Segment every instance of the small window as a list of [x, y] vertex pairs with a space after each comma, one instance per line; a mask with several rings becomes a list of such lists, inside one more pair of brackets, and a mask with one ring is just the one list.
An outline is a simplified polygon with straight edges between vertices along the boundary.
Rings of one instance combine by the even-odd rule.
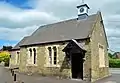
[[35, 48], [33, 49], [34, 55], [34, 64], [36, 64], [36, 49]]
[[58, 64], [57, 63], [57, 48], [55, 47], [53, 47], [54, 53], [54, 65]]
[[52, 64], [52, 51], [51, 47], [48, 47], [49, 53], [49, 63]]
[[105, 58], [104, 51], [104, 47], [101, 45], [99, 45], [99, 66], [101, 67], [105, 67]]
[[20, 54], [21, 53], [17, 52], [17, 63], [19, 63], [19, 60]]
[[32, 49], [30, 47], [29, 51], [30, 53], [30, 57], [32, 57]]
[[19, 55], [19, 52], [17, 52], [17, 55]]

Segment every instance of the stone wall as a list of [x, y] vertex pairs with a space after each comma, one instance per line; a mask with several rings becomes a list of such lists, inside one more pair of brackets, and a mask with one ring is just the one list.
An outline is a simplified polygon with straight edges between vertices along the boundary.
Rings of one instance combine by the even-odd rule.
[[16, 67], [18, 67], [19, 64], [15, 61], [18, 61], [16, 60], [17, 54], [16, 56], [17, 51], [20, 51], [18, 50], [13, 50], [15, 51], [10, 51], [11, 56], [10, 61], [9, 67], [11, 68]]
[[[45, 75], [56, 76], [60, 76], [66, 78], [70, 78], [72, 74], [71, 73], [71, 67], [68, 63], [66, 56], [65, 58], [65, 53], [62, 51], [67, 44], [58, 43], [56, 44], [41, 45], [37, 46], [37, 64], [35, 65], [26, 65], [27, 63], [26, 64], [27, 60], [27, 48], [22, 47], [20, 51], [21, 51], [21, 55], [20, 70], [22, 72], [26, 72], [31, 73], [29, 72], [36, 73], [36, 72], [39, 73], [41, 75]], [[58, 50], [58, 62], [57, 60], [58, 65], [56, 66], [51, 66], [47, 64], [48, 62], [47, 63], [48, 57], [48, 51], [46, 51], [47, 49], [47, 47], [54, 47], [52, 46], [57, 46]], [[90, 76], [89, 72], [90, 73], [89, 69], [90, 67], [90, 50], [89, 43], [86, 43], [85, 47], [88, 51], [86, 53], [85, 57], [86, 61], [84, 63], [84, 78], [89, 78]]]
[[[66, 67], [65, 56], [64, 52], [62, 52], [62, 49], [66, 46], [64, 45], [55, 44], [51, 45], [46, 45], [42, 46], [44, 45], [38, 46], [37, 47], [37, 64], [35, 65], [26, 65], [27, 63], [27, 56], [28, 56], [27, 52], [27, 48], [22, 47], [20, 50], [21, 52], [20, 56], [21, 54], [20, 67], [20, 72], [31, 72], [33, 73], [38, 72], [42, 75], [63, 75], [70, 76], [67, 74], [70, 74], [70, 68], [68, 67]], [[57, 56], [58, 60], [59, 67], [50, 67], [49, 64], [48, 66], [46, 61], [48, 57], [46, 50], [46, 46], [50, 47], [55, 46], [57, 45], [58, 47], [58, 51], [59, 49], [58, 54], [58, 58]]]
[[28, 72], [27, 69], [26, 65], [27, 67], [27, 49], [25, 48], [21, 48], [20, 51], [20, 58], [19, 71], [22, 72]]
[[85, 47], [87, 51], [85, 54], [85, 59], [84, 57], [85, 60], [83, 64], [84, 65], [83, 69], [84, 67], [83, 71], [84, 69], [83, 73], [83, 76], [84, 80], [89, 80], [90, 82], [91, 78], [90, 80], [91, 76], [91, 52], [89, 40], [87, 40], [85, 46]]
[[[101, 78], [105, 77], [109, 75], [109, 66], [108, 57], [107, 48], [107, 44], [104, 30], [103, 25], [101, 23], [101, 19], [100, 15], [98, 15], [97, 22], [94, 26], [94, 28], [91, 39], [91, 66], [92, 72], [91, 70], [92, 76], [92, 81], [94, 81]], [[100, 44], [104, 46], [105, 60], [105, 67], [99, 67], [99, 49], [98, 44]]]

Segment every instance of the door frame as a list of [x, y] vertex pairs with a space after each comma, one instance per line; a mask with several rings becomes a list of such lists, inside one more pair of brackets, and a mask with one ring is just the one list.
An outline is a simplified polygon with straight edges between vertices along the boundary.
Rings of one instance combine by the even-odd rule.
[[[83, 57], [79, 55], [83, 55], [80, 53], [73, 53], [73, 55], [72, 53], [70, 57], [71, 59], [71, 78], [74, 79], [82, 79], [83, 81], [83, 64]], [[74, 65], [78, 65], [76, 62], [80, 62], [79, 65], [78, 67], [77, 66], [76, 66], [77, 68], [81, 70], [77, 70], [76, 68], [73, 72], [73, 67], [75, 67], [75, 66], [72, 65]], [[80, 58], [78, 60], [78, 61], [77, 61], [74, 63], [72, 62], [74, 61], [73, 58], [73, 56], [75, 60], [75, 56], [76, 57]], [[77, 73], [76, 74], [78, 73], [79, 74], [75, 76], [78, 76], [75, 78], [73, 77], [73, 73], [76, 73], [74, 71], [76, 70]], [[80, 60], [82, 60], [82, 61], [79, 61]], [[82, 67], [82, 68], [79, 68], [80, 67]], [[78, 55], [75, 55], [76, 54]], [[77, 64], [75, 64], [75, 63], [76, 63]], [[81, 74], [80, 75], [80, 73], [81, 73]]]

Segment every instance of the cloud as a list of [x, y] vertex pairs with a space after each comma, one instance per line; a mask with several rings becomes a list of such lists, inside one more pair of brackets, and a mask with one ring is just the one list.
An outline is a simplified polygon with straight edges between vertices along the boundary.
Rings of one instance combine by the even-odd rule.
[[[28, 26], [37, 25], [49, 23], [53, 22], [58, 20], [58, 19], [51, 15], [44, 12], [40, 12], [33, 10], [28, 10], [30, 11], [18, 12], [10, 12], [2, 13], [2, 15], [0, 15], [0, 25], [5, 27], [14, 28], [21, 28], [19, 27], [23, 28]], [[3, 16], [4, 15], [6, 16]]]
[[0, 2], [0, 8], [1, 12], [0, 17], [0, 40], [4, 40], [17, 41], [21, 40], [24, 36], [30, 35], [32, 33], [41, 25], [54, 22], [60, 19], [56, 17], [55, 17], [51, 14], [50, 13], [48, 14], [47, 12], [37, 11], [34, 9], [21, 9], [9, 4], [4, 2]]
[[21, 40], [21, 38], [24, 38], [22, 37], [30, 35], [39, 27], [35, 25], [34, 26], [30, 26], [23, 28], [17, 28], [13, 29], [9, 28], [0, 27], [0, 35], [1, 33], [0, 38], [2, 40], [10, 40], [14, 41]]
[[[30, 5], [28, 6], [33, 8], [31, 9], [24, 9], [18, 8], [10, 4], [1, 2], [0, 5], [1, 14], [0, 15], [0, 32], [2, 35], [1, 37], [0, 35], [0, 39], [6, 39], [6, 37], [10, 40], [20, 40], [23, 36], [28, 35], [38, 28], [38, 26], [42, 25], [43, 24], [47, 24], [55, 22], [62, 20], [68, 19], [72, 18], [77, 17], [77, 10], [76, 6], [80, 4], [82, 2], [79, 0], [29, 0], [29, 2], [23, 4], [26, 5]], [[119, 34], [120, 28], [119, 29], [120, 25], [119, 23], [120, 21], [120, 11], [119, 7], [120, 1], [118, 0], [99, 0], [101, 1], [93, 0], [85, 0], [85, 3], [88, 3], [90, 7], [89, 14], [91, 14], [95, 13], [99, 10], [101, 11], [103, 16], [105, 27], [105, 29], [107, 33], [110, 48], [114, 50], [120, 51], [120, 49], [116, 46], [120, 45], [119, 42], [120, 42], [119, 40], [120, 32]]]
[[[90, 14], [96, 13], [99, 9], [102, 13], [102, 14], [105, 26], [105, 29], [108, 37], [110, 49], [111, 49], [115, 50], [120, 51], [120, 49], [118, 49], [118, 45], [120, 45], [119, 41], [120, 33], [119, 34], [120, 28], [119, 29], [120, 25], [120, 23], [119, 25], [120, 19], [120, 11], [119, 7], [120, 1], [118, 0], [99, 0], [101, 1], [93, 0], [85, 0], [87, 4], [88, 3], [90, 7], [91, 8], [89, 12], [90, 12]], [[60, 18], [61, 19], [66, 19], [70, 18], [77, 17], [77, 9], [75, 9], [76, 5], [79, 5], [80, 4], [80, 0], [32, 0], [29, 2], [29, 6], [30, 5], [34, 6], [32, 7], [39, 11], [44, 11], [49, 13], [53, 13], [53, 15]]]
[[2, 26], [12, 28], [21, 28], [19, 27], [23, 28], [28, 26], [37, 25], [49, 23], [59, 20], [60, 19], [53, 16], [53, 15], [49, 13], [49, 15], [47, 12], [43, 12], [37, 11], [34, 9], [25, 10], [17, 8], [9, 4], [4, 3], [0, 3], [0, 10], [2, 11], [0, 15], [0, 26]]

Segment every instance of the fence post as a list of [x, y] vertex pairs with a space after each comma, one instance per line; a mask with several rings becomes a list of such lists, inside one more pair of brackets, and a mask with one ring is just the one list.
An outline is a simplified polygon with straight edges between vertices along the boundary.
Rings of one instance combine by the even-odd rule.
[[16, 81], [16, 74], [14, 74], [14, 81]]
[[12, 71], [12, 76], [14, 76], [14, 71]]
[[12, 74], [12, 69], [10, 69], [10, 70]]

